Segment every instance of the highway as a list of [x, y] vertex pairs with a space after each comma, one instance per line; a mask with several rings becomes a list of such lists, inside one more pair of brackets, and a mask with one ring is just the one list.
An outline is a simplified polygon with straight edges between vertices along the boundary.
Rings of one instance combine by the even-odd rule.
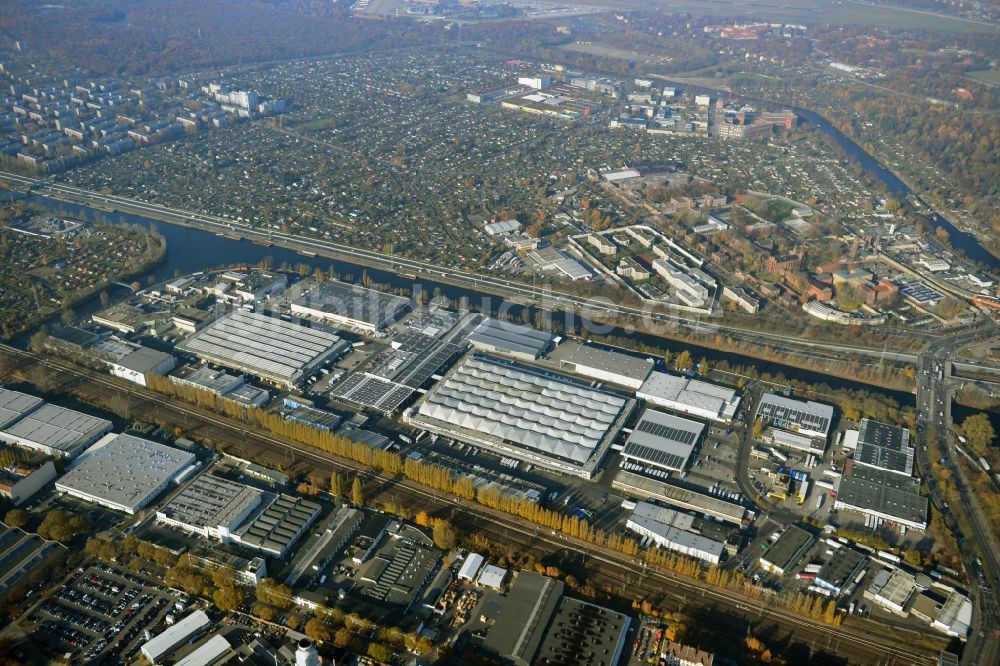
[[825, 625], [771, 604], [768, 599], [755, 599], [733, 591], [713, 587], [662, 570], [649, 568], [640, 560], [554, 533], [509, 515], [426, 488], [401, 477], [389, 477], [308, 447], [247, 428], [246, 424], [165, 397], [123, 379], [0, 344], [0, 353], [10, 362], [21, 364], [23, 373], [38, 365], [56, 375], [65, 385], [61, 388], [96, 406], [120, 410], [124, 404], [128, 413], [182, 427], [188, 436], [224, 447], [232, 454], [254, 458], [267, 453], [270, 458], [288, 463], [289, 456], [320, 478], [337, 469], [364, 475], [367, 492], [373, 497], [380, 496], [415, 508], [426, 508], [435, 515], [447, 515], [460, 530], [481, 532], [500, 542], [537, 555], [539, 559], [584, 562], [587, 577], [628, 598], [651, 599], [707, 614], [738, 631], [745, 631], [748, 625], [786, 637], [808, 650], [810, 663], [853, 664], [936, 664], [936, 650], [915, 634], [901, 642], [898, 635], [888, 637], [851, 622], [839, 628]]
[[873, 349], [868, 346], [804, 340], [800, 337], [750, 329], [706, 321], [692, 314], [664, 312], [662, 306], [632, 307], [602, 297], [594, 298], [554, 290], [550, 285], [537, 286], [493, 276], [484, 276], [458, 269], [382, 253], [320, 239], [310, 238], [274, 230], [262, 230], [238, 221], [179, 209], [128, 197], [97, 193], [47, 180], [0, 171], [0, 178], [15, 186], [27, 188], [40, 195], [76, 204], [131, 213], [184, 226], [192, 226], [224, 235], [271, 243], [355, 262], [393, 272], [419, 275], [478, 291], [496, 294], [515, 301], [534, 304], [548, 311], [564, 311], [599, 320], [630, 319], [639, 323], [644, 330], [673, 326], [703, 335], [720, 333], [751, 342], [809, 350], [811, 355], [824, 351], [831, 360], [842, 360], [845, 355], [911, 363], [916, 362], [917, 354], [909, 352]]
[[[965, 334], [946, 341], [921, 354], [917, 367], [917, 460], [930, 492], [930, 499], [956, 537], [966, 571], [972, 582], [970, 591], [976, 610], [974, 620], [961, 662], [963, 666], [994, 666], [1000, 658], [1000, 599], [997, 595], [1000, 588], [1000, 557], [996, 539], [971, 488], [966, 480], [958, 463], [951, 423], [951, 359], [973, 337]], [[959, 496], [960, 507], [951, 507], [932, 472], [931, 462], [928, 458], [928, 437], [934, 437], [941, 456], [940, 462], [950, 471]], [[971, 527], [971, 533], [964, 533], [955, 511], [959, 511]]]

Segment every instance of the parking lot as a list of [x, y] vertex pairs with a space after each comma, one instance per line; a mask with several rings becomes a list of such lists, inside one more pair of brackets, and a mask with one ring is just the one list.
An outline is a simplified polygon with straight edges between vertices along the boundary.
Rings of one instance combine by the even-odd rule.
[[126, 663], [134, 656], [145, 639], [144, 629], [157, 633], [165, 623], [164, 617], [179, 602], [175, 595], [144, 578], [110, 565], [96, 564], [74, 571], [63, 583], [55, 594], [42, 602], [26, 616], [26, 620], [31, 626], [30, 633], [46, 639], [38, 643], [48, 646], [52, 654], [71, 654], [71, 663]]

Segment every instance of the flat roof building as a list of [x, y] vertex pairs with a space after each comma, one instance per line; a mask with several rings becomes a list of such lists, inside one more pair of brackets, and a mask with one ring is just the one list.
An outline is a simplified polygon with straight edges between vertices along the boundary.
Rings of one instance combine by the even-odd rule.
[[158, 664], [172, 652], [192, 637], [202, 632], [210, 626], [211, 622], [206, 613], [201, 610], [196, 610], [142, 645], [141, 652], [152, 664]]
[[820, 439], [777, 428], [767, 428], [760, 439], [765, 443], [770, 444], [786, 450], [792, 450], [815, 454], [822, 457], [825, 450], [825, 439]]
[[[707, 523], [703, 520], [691, 515], [645, 502], [637, 502], [626, 524], [627, 528], [645, 537], [649, 537], [658, 546], [717, 565], [721, 560], [725, 551], [725, 534], [719, 534], [726, 531], [717, 523]], [[711, 532], [711, 536], [703, 532]]]
[[317, 370], [321, 364], [347, 348], [346, 344], [339, 336], [326, 331], [308, 328], [276, 318], [241, 310], [237, 310], [215, 321], [178, 345], [178, 349], [195, 355], [204, 360], [245, 372], [286, 387], [293, 387]]
[[482, 643], [485, 649], [506, 659], [518, 666], [529, 666], [542, 643], [546, 626], [557, 609], [564, 587], [563, 582], [526, 570], [518, 573], [501, 607], [493, 627]]
[[686, 468], [690, 458], [704, 430], [704, 424], [675, 416], [647, 408], [627, 438], [621, 453], [623, 460], [673, 471], [680, 471]]
[[417, 528], [394, 521], [387, 530], [388, 538], [379, 546], [375, 555], [362, 566], [355, 578], [361, 588], [360, 596], [379, 605], [395, 607], [405, 612], [418, 600], [438, 569], [442, 553], [433, 546], [431, 540]]
[[57, 457], [74, 458], [85, 448], [111, 430], [113, 424], [107, 420], [47, 403], [25, 412], [23, 410], [34, 401], [18, 398], [8, 401], [8, 412], [19, 408], [23, 413], [0, 432], [0, 438]]
[[54, 343], [59, 346], [78, 352], [84, 350], [99, 340], [100, 336], [88, 330], [72, 326], [63, 326], [63, 327], [49, 334], [49, 343]]
[[0, 430], [14, 423], [42, 406], [45, 402], [42, 398], [0, 387]]
[[582, 344], [577, 346], [567, 357], [560, 360], [560, 368], [576, 374], [626, 387], [634, 390], [639, 389], [652, 370], [654, 363], [651, 359], [639, 357]]
[[244, 381], [243, 376], [232, 375], [223, 370], [217, 370], [205, 365], [198, 366], [184, 366], [171, 375], [170, 379], [176, 383], [187, 385], [219, 395], [227, 394], [243, 385]]
[[734, 417], [740, 401], [735, 390], [725, 388], [704, 381], [671, 375], [663, 372], [653, 372], [645, 381], [636, 393], [637, 397], [657, 406], [715, 421], [728, 422]]
[[133, 382], [145, 387], [147, 374], [164, 375], [176, 368], [176, 358], [171, 354], [140, 346], [137, 349], [116, 360], [108, 362], [111, 374]]
[[197, 460], [191, 453], [127, 434], [119, 434], [98, 445], [96, 449], [89, 452], [80, 464], [56, 482], [56, 490], [117, 510], [132, 514], [144, 507], [185, 470]]
[[817, 574], [815, 581], [816, 585], [831, 591], [835, 595], [839, 596], [846, 590], [863, 571], [867, 560], [866, 556], [850, 548], [842, 547], [834, 551], [833, 556], [828, 559]]
[[157, 521], [206, 538], [215, 538], [228, 544], [232, 532], [248, 518], [264, 499], [266, 493], [254, 488], [205, 473], [193, 480], [156, 513]]
[[966, 638], [969, 634], [973, 619], [973, 603], [969, 597], [955, 589], [947, 589], [947, 596], [935, 618], [931, 622], [931, 626], [953, 637]]
[[865, 418], [861, 421], [858, 438], [858, 444], [854, 459], [855, 465], [861, 465], [884, 470], [909, 477], [913, 473], [914, 449], [909, 444], [910, 433], [908, 429], [883, 423]]
[[765, 393], [761, 398], [757, 411], [756, 418], [768, 425], [816, 438], [826, 438], [831, 427], [833, 416], [833, 407], [812, 401], [801, 401], [770, 393]]
[[870, 586], [864, 591], [863, 596], [881, 607], [900, 615], [906, 615], [906, 607], [916, 588], [915, 576], [901, 569], [884, 569], [876, 573]]
[[743, 507], [716, 497], [619, 469], [612, 483], [613, 488], [621, 490], [638, 498], [650, 498], [667, 503], [682, 509], [704, 514], [735, 525], [741, 525], [747, 510]]
[[525, 360], [535, 360], [548, 350], [553, 341], [553, 335], [530, 327], [488, 317], [481, 322], [467, 337], [467, 341], [475, 348], [481, 351], [502, 354]]
[[321, 511], [320, 504], [300, 498], [282, 494], [275, 499], [265, 509], [242, 526], [231, 535], [236, 542], [278, 558], [284, 558], [295, 543], [318, 517]]
[[349, 541], [360, 528], [364, 520], [364, 513], [359, 509], [344, 505], [340, 507], [321, 524], [317, 526], [317, 530], [322, 530], [317, 537], [312, 538], [297, 549], [295, 557], [285, 578], [285, 584], [292, 586], [296, 585], [301, 577], [309, 572], [318, 575], [336, 555], [345, 549]]
[[834, 508], [855, 511], [914, 529], [923, 530], [927, 528], [928, 498], [919, 494], [919, 483], [918, 479], [882, 469], [855, 464], [847, 466], [840, 482]]
[[576, 382], [569, 378], [484, 356], [477, 355], [467, 358], [426, 394], [420, 403], [406, 412], [404, 420], [416, 426], [557, 471], [592, 479], [623, 423], [634, 407], [634, 400]]
[[564, 666], [616, 666], [621, 659], [631, 620], [629, 616], [597, 605], [565, 596], [560, 602], [550, 622], [533, 663], [538, 665], [557, 664]]
[[291, 310], [293, 314], [312, 317], [335, 324], [371, 332], [378, 331], [392, 324], [410, 308], [410, 299], [339, 281], [325, 281], [303, 293], [291, 303]]
[[764, 570], [781, 576], [793, 568], [814, 543], [816, 538], [811, 534], [798, 526], [790, 525], [760, 558], [760, 565]]

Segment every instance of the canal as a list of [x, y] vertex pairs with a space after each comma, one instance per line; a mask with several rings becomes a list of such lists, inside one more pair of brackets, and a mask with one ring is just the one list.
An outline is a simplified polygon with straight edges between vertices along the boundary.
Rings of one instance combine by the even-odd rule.
[[[174, 276], [240, 264], [258, 265], [267, 257], [276, 269], [286, 264], [294, 270], [302, 264], [328, 272], [332, 267], [341, 278], [358, 281], [364, 272], [373, 282], [411, 290], [417, 285], [429, 295], [438, 293], [477, 311], [495, 313], [500, 309], [517, 319], [526, 306], [506, 301], [501, 297], [422, 279], [416, 282], [389, 272], [330, 258], [301, 255], [292, 250], [276, 246], [266, 247], [247, 241], [220, 236], [208, 231], [151, 220], [143, 217], [119, 212], [113, 213], [33, 195], [31, 202], [57, 215], [96, 222], [135, 224], [156, 230], [167, 240], [167, 255], [149, 276], [158, 281]], [[824, 384], [833, 389], [862, 389], [890, 396], [902, 405], [915, 405], [912, 393], [891, 390], [825, 374], [698, 345], [678, 342], [648, 333], [627, 331], [596, 323], [583, 322], [595, 336], [628, 337], [636, 342], [669, 350], [673, 355], [687, 349], [695, 359], [704, 358], [711, 364], [725, 361], [732, 366], [741, 365], [775, 377], [779, 375], [814, 384]], [[96, 298], [75, 308], [79, 314], [90, 314], [99, 307]], [[552, 318], [568, 324], [581, 322], [566, 313], [553, 313]], [[16, 344], [24, 345], [27, 340], [21, 339]]]

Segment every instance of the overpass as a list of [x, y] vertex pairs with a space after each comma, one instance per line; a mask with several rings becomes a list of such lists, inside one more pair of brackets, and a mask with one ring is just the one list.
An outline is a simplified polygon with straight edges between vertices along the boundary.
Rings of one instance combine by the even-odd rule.
[[[1000, 622], [1000, 552], [996, 539], [977, 499], [958, 464], [953, 442], [954, 434], [951, 426], [952, 356], [973, 337], [967, 334], [942, 341], [919, 356], [917, 367], [917, 431], [916, 446], [918, 466], [927, 483], [932, 504], [941, 513], [947, 526], [956, 537], [965, 569], [972, 579], [971, 591], [977, 610], [961, 662], [963, 666], [992, 666], [1000, 656], [1000, 637], [997, 632]], [[931, 473], [931, 462], [928, 458], [928, 437], [934, 437], [944, 465], [951, 473], [959, 498], [959, 507], [950, 506], [941, 487]], [[967, 522], [969, 533], [963, 530], [956, 512], [960, 512]]]

